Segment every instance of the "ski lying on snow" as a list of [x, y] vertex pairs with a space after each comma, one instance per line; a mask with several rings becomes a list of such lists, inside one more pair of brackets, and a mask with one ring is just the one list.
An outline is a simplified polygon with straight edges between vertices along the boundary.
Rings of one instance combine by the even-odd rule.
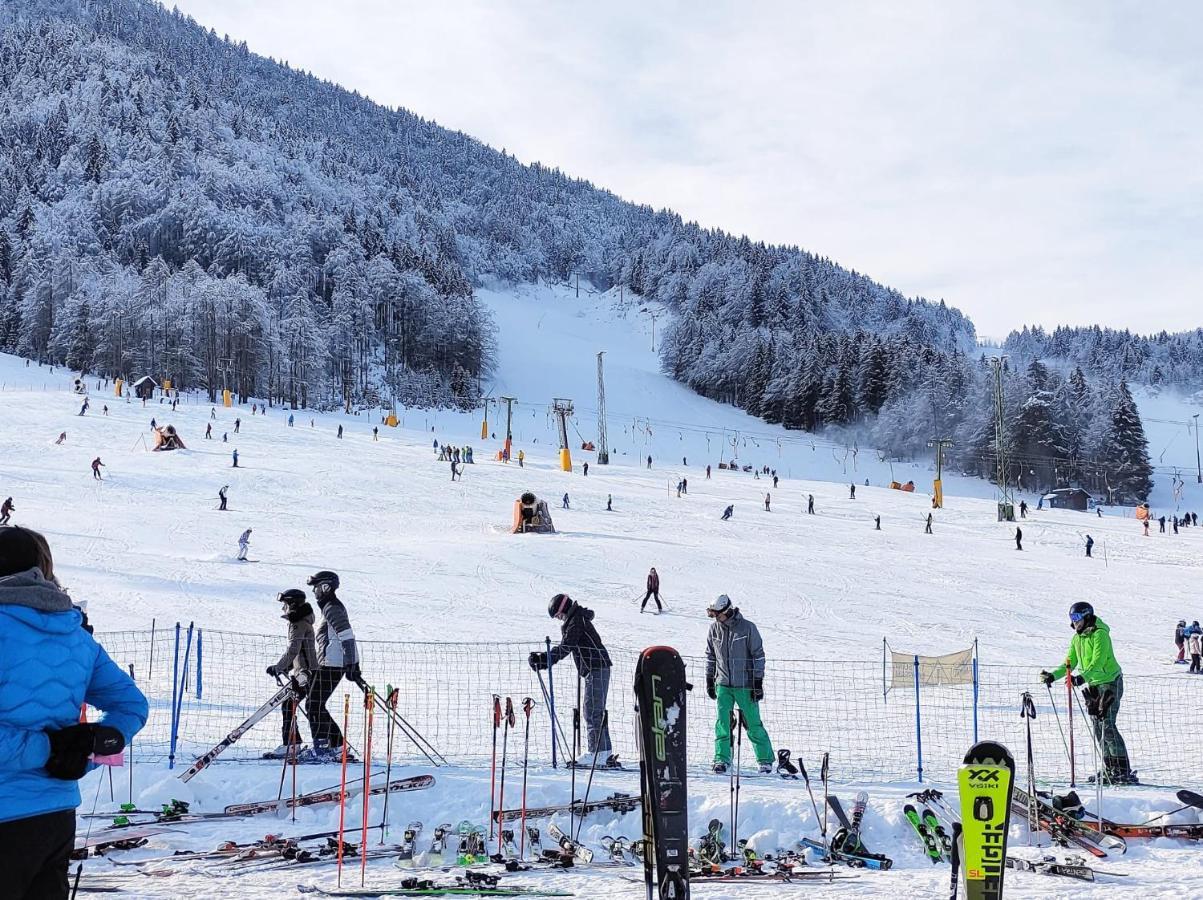
[[[598, 810], [610, 810], [622, 814], [637, 810], [642, 802], [641, 797], [618, 793], [611, 797], [586, 803], [581, 801], [570, 804], [529, 808], [525, 810], [525, 818], [530, 819], [547, 818], [557, 814], [572, 812], [578, 816]], [[494, 821], [505, 822], [520, 820], [524, 812], [519, 808], [494, 811]]]
[[[229, 816], [252, 815], [331, 802], [339, 802], [341, 790], [336, 788], [302, 795], [295, 798], [265, 801], [242, 804], [235, 804], [225, 807], [225, 814]], [[370, 790], [370, 795], [378, 795], [426, 789], [433, 785], [436, 780], [430, 774], [391, 781], [386, 785], [373, 786]], [[355, 796], [363, 792], [362, 785], [355, 787], [347, 787], [347, 797]]]
[[1074, 862], [1059, 862], [1051, 858], [1034, 861], [1019, 857], [1007, 856], [1006, 861], [1007, 868], [1019, 871], [1033, 872], [1057, 876], [1061, 876], [1083, 881], [1094, 882], [1099, 875], [1110, 877], [1127, 877], [1126, 873], [1118, 873], [1093, 869], [1083, 864]]
[[829, 860], [842, 863], [853, 868], [864, 868], [883, 871], [890, 869], [894, 863], [888, 858], [877, 854], [855, 853], [840, 849], [828, 849], [822, 842], [809, 838], [803, 838], [797, 842], [801, 848], [815, 850], [818, 860], [825, 863]]
[[1038, 811], [1039, 825], [1055, 836], [1058, 834], [1100, 858], [1106, 857], [1109, 851], [1122, 854], [1128, 849], [1122, 836], [1105, 834], [1082, 820], [1075, 819], [1038, 797], [1031, 799], [1023, 789], [1014, 788], [1012, 810], [1026, 820], [1029, 816], [1028, 809], [1033, 802]]
[[363, 898], [402, 896], [470, 896], [493, 897], [526, 896], [561, 897], [575, 896], [571, 893], [521, 887], [490, 887], [467, 885], [421, 888], [337, 889], [329, 890], [313, 885], [298, 884], [297, 888], [300, 893], [334, 897]]

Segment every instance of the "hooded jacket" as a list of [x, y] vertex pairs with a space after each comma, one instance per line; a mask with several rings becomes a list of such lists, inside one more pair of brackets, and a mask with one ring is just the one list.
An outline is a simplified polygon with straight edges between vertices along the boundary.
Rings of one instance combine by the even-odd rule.
[[44, 769], [51, 747], [46, 733], [78, 723], [84, 702], [103, 711], [101, 722], [120, 731], [128, 742], [144, 726], [149, 712], [146, 698], [128, 676], [82, 626], [82, 616], [65, 593], [36, 568], [0, 578], [0, 823], [78, 807], [81, 801], [78, 783], [51, 777]]
[[345, 607], [333, 592], [318, 600], [318, 605], [323, 617], [323, 621], [316, 635], [317, 658], [320, 666], [325, 667], [343, 668], [360, 662], [356, 640]]
[[295, 673], [312, 672], [318, 668], [318, 657], [314, 633], [315, 614], [310, 604], [306, 602], [293, 611], [286, 613], [282, 617], [289, 621], [288, 636], [289, 643], [285, 652], [275, 665], [275, 669], [282, 673], [290, 670]]
[[706, 676], [708, 680], [714, 679], [717, 684], [733, 688], [751, 688], [765, 676], [765, 657], [762, 640], [757, 627], [742, 616], [739, 610], [735, 609], [725, 622], [714, 621], [709, 630], [706, 652]]
[[1082, 634], [1075, 633], [1071, 640], [1066, 663], [1051, 671], [1055, 680], [1063, 679], [1067, 671], [1077, 670], [1088, 685], [1098, 686], [1112, 683], [1123, 673], [1113, 652], [1109, 626], [1096, 616], [1094, 626], [1087, 628]]
[[594, 612], [582, 606], [578, 603], [574, 603], [572, 608], [562, 625], [562, 635], [560, 644], [552, 648], [548, 660], [549, 667], [570, 654], [573, 656], [579, 674], [583, 677], [594, 671], [611, 667], [611, 659], [593, 624]]

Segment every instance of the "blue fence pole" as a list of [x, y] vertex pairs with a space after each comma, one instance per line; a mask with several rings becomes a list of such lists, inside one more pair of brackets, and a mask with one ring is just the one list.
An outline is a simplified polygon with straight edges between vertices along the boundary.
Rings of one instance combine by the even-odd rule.
[[196, 698], [198, 701], [202, 699], [203, 677], [203, 630], [198, 630], [197, 639], [197, 658], [196, 662], [197, 666], [196, 679]]
[[177, 621], [175, 628], [175, 638], [173, 672], [170, 731], [169, 738], [170, 742], [169, 751], [169, 770], [174, 768], [177, 728], [176, 716], [179, 663], [180, 625]]
[[915, 704], [915, 712], [917, 763], [918, 782], [923, 783], [921, 724], [920, 678], [919, 655], [914, 655], [914, 664]]
[[551, 735], [552, 741], [552, 761], [553, 769], [557, 767], [557, 746], [556, 723], [556, 712], [554, 700], [554, 680], [553, 671], [550, 661], [551, 644], [550, 637], [546, 635], [545, 642], [548, 664], [547, 668], [550, 709]]
[[178, 736], [182, 713], [182, 706], [185, 694], [185, 686], [187, 678], [193, 634], [193, 623], [190, 623], [187, 631], [182, 668], [178, 690], [173, 692], [178, 700], [173, 718], [173, 728], [171, 738], [171, 745], [173, 755], [178, 741]]

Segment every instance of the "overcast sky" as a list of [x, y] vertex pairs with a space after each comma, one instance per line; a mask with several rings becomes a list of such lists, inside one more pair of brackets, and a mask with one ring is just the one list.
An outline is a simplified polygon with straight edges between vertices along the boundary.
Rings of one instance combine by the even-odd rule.
[[670, 207], [689, 219], [766, 241], [799, 245], [913, 295], [945, 300], [972, 316], [980, 334], [997, 337], [1022, 324], [1104, 324], [1147, 332], [1203, 326], [1203, 17], [1194, 3], [1138, 3], [818, 2], [520, 2], [456, 0], [173, 0], [181, 10], [258, 51], [476, 137], [525, 161], [541, 161], [639, 202]]

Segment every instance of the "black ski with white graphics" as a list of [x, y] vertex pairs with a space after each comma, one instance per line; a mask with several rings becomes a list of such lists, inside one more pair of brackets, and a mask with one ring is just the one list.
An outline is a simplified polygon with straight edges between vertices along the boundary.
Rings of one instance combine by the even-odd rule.
[[[531, 808], [525, 809], [525, 818], [530, 819], [548, 818], [554, 815], [572, 812], [577, 818], [593, 811], [608, 810], [621, 814], [636, 810], [642, 801], [640, 797], [622, 793], [616, 793], [607, 798], [585, 802], [579, 800], [575, 803]], [[519, 821], [523, 815], [522, 809], [494, 810], [494, 820], [500, 822]]]
[[[300, 795], [296, 797], [242, 804], [235, 804], [225, 807], [225, 815], [232, 816], [255, 815], [270, 812], [340, 801], [341, 788], [334, 788]], [[422, 775], [403, 779], [396, 779], [388, 783], [370, 787], [370, 794], [374, 796], [426, 789], [433, 785], [435, 781], [434, 776]], [[347, 787], [347, 797], [356, 796], [363, 793], [363, 785]]]
[[659, 900], [689, 900], [689, 850], [687, 772], [687, 685], [685, 665], [676, 650], [663, 646], [647, 648], [641, 655], [637, 664], [634, 684], [639, 724], [640, 773], [644, 812], [644, 837], [652, 851], [645, 854], [645, 883], [649, 900], [654, 875]]
[[225, 738], [195, 761], [192, 766], [179, 775], [180, 780], [186, 783], [208, 766], [223, 752], [235, 743], [256, 724], [284, 703], [298, 702], [305, 695], [307, 676], [303, 673], [299, 673], [280, 689], [265, 703], [228, 734]]

